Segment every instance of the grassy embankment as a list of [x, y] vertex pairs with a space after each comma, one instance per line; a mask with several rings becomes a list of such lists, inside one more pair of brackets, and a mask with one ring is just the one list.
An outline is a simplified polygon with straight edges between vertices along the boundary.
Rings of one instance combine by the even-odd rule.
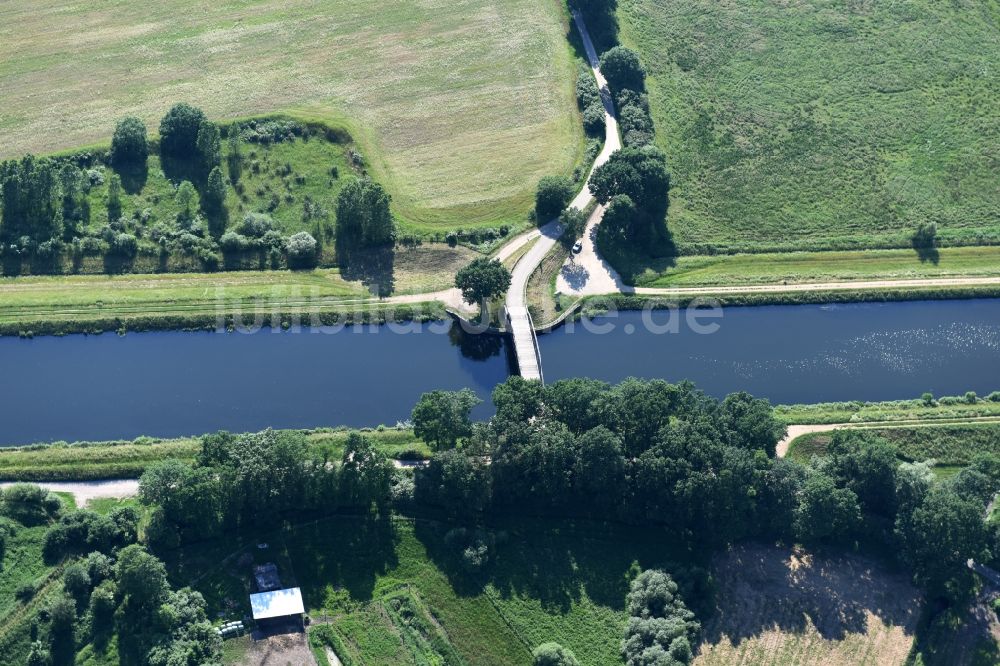
[[983, 418], [1000, 417], [1000, 401], [978, 397], [975, 403], [966, 402], [964, 397], [942, 397], [929, 405], [920, 399], [872, 402], [861, 401], [791, 405], [776, 405], [775, 414], [778, 419], [789, 425], [800, 424], [885, 423], [928, 422], [944, 423]]
[[941, 248], [935, 261], [923, 258], [912, 250], [892, 250], [805, 252], [703, 256], [682, 256], [635, 263], [616, 262], [625, 280], [635, 286], [660, 288], [681, 287], [763, 285], [862, 281], [933, 279], [968, 277], [995, 277], [1000, 275], [1000, 247], [985, 247]]
[[213, 120], [273, 112], [294, 112], [299, 118], [343, 124], [357, 141], [376, 179], [388, 186], [405, 232], [423, 234], [465, 227], [525, 226], [537, 179], [551, 173], [571, 173], [583, 150], [583, 134], [573, 98], [575, 63], [565, 37], [568, 24], [561, 2], [516, 0], [499, 5], [483, 0], [463, 0], [445, 5], [362, 0], [344, 0], [332, 15], [323, 3], [310, 2], [288, 6], [259, 2], [207, 6], [192, 0], [171, 0], [149, 7], [120, 2], [111, 7], [17, 0], [6, 7], [0, 50], [0, 87], [6, 91], [4, 108], [17, 111], [0, 116], [0, 157], [67, 149], [106, 140], [117, 116], [140, 115], [153, 130], [171, 103], [184, 100], [203, 108]]
[[[337, 269], [319, 269], [312, 271], [264, 271], [106, 276], [88, 275], [38, 276], [0, 279], [0, 334], [85, 332], [122, 329], [189, 328], [215, 327], [218, 315], [242, 314], [250, 321], [256, 313], [279, 313], [279, 321], [298, 313], [306, 320], [312, 312], [353, 316], [367, 312], [374, 317], [388, 308], [372, 296], [365, 277]], [[422, 293], [451, 287], [454, 272], [476, 255], [471, 249], [429, 243], [416, 248], [399, 248], [378, 280], [391, 282], [395, 294]], [[395, 307], [397, 315], [427, 316], [430, 307], [412, 305]]]
[[[174, 458], [189, 462], [194, 460], [200, 448], [199, 439], [190, 437], [165, 439], [142, 437], [132, 441], [61, 443], [5, 448], [0, 448], [0, 481], [42, 481], [138, 478], [148, 465], [165, 459]], [[384, 429], [365, 429], [361, 431], [390, 457], [405, 458], [419, 458], [429, 456], [431, 452], [427, 445], [413, 435], [412, 430], [388, 428]], [[325, 429], [307, 430], [310, 444], [315, 455], [333, 460], [341, 459], [349, 429]]]
[[[943, 452], [952, 450], [969, 428], [973, 438], [986, 437], [987, 447], [1000, 427], [1000, 402], [980, 399], [973, 405], [958, 399], [944, 399], [948, 404], [926, 405], [920, 400], [877, 402], [824, 403], [811, 405], [779, 405], [775, 407], [776, 416], [786, 424], [849, 423], [885, 429], [900, 427], [899, 433], [887, 435], [896, 442], [919, 430], [905, 426], [925, 424], [941, 426], [912, 435], [921, 441], [921, 449], [909, 458], [933, 457], [949, 464], [964, 464], [972, 455], [971, 451], [963, 457], [946, 457]], [[196, 437], [161, 439], [142, 437], [132, 441], [41, 444], [0, 449], [0, 480], [10, 481], [75, 480], [111, 478], [136, 478], [151, 463], [167, 458], [194, 460], [199, 445]], [[391, 457], [426, 457], [431, 453], [427, 445], [413, 435], [412, 429], [380, 428], [362, 430]], [[349, 429], [320, 428], [308, 431], [310, 440], [316, 451], [334, 460], [340, 457]], [[934, 448], [933, 439], [939, 434], [945, 436], [939, 450]]]
[[664, 295], [618, 294], [584, 297], [580, 309], [574, 316], [597, 316], [611, 309], [622, 311], [629, 310], [642, 310], [647, 308], [684, 307], [698, 301], [705, 299], [725, 307], [873, 302], [986, 298], [1000, 298], [1000, 285], [980, 286], [902, 287], [862, 289], [813, 290], [770, 292], [721, 293], [711, 287], [700, 288], [696, 294], [687, 294], [680, 296]]

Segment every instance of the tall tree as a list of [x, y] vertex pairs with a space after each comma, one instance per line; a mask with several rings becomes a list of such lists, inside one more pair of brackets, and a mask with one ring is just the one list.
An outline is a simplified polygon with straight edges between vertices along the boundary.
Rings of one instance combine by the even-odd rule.
[[536, 193], [535, 208], [537, 222], [540, 226], [558, 217], [563, 210], [573, 197], [573, 182], [565, 176], [545, 176], [539, 182]]
[[162, 119], [159, 128], [161, 154], [165, 156], [181, 159], [192, 159], [198, 155], [197, 139], [202, 125], [206, 119], [202, 110], [185, 103], [178, 103], [173, 106]]
[[835, 481], [825, 474], [818, 472], [810, 476], [803, 485], [799, 505], [795, 514], [795, 529], [797, 538], [806, 543], [833, 543], [842, 542], [856, 532], [861, 523], [861, 515], [857, 497], [853, 491], [845, 488], [837, 488]]
[[369, 246], [389, 244], [395, 239], [395, 227], [390, 208], [391, 198], [381, 185], [367, 178], [350, 180], [343, 187], [337, 197], [336, 212], [337, 240]]
[[412, 411], [411, 417], [416, 435], [431, 445], [434, 450], [441, 450], [455, 447], [460, 439], [467, 437], [472, 433], [471, 410], [482, 401], [469, 388], [454, 392], [444, 391], [435, 391], [424, 393]]
[[221, 235], [224, 230], [225, 222], [225, 205], [226, 187], [220, 167], [216, 166], [209, 173], [205, 189], [201, 197], [201, 205], [209, 219], [212, 234], [217, 237]]
[[616, 91], [624, 89], [629, 89], [639, 91], [643, 89], [646, 73], [637, 54], [629, 48], [618, 45], [604, 52], [600, 59], [600, 68], [612, 89]]
[[915, 580], [935, 596], [942, 596], [955, 600], [962, 598], [972, 589], [973, 577], [966, 565], [968, 559], [982, 560], [987, 554], [988, 538], [983, 516], [983, 507], [974, 500], [962, 498], [950, 488], [936, 485], [928, 491], [924, 498], [908, 516], [901, 512], [897, 522], [897, 534], [900, 540], [902, 558], [913, 568]]
[[131, 116], [122, 119], [118, 122], [112, 139], [110, 157], [112, 164], [117, 167], [133, 167], [145, 165], [148, 155], [147, 128], [141, 119]]
[[510, 285], [511, 275], [508, 269], [500, 262], [482, 256], [459, 270], [455, 279], [455, 286], [461, 290], [464, 300], [471, 304], [483, 303], [504, 293]]
[[727, 395], [721, 406], [723, 422], [726, 428], [728, 440], [731, 445], [750, 450], [763, 450], [770, 457], [774, 457], [777, 444], [786, 433], [786, 427], [774, 417], [771, 403], [765, 399], [756, 398], [745, 392], [738, 392]]
[[40, 159], [27, 155], [19, 161], [10, 161], [0, 164], [0, 190], [3, 206], [0, 221], [0, 241], [9, 244], [20, 244], [23, 236], [38, 244], [62, 236], [63, 226], [61, 192], [57, 170], [52, 160]]
[[206, 174], [221, 164], [221, 137], [218, 125], [204, 119], [199, 127], [196, 139], [197, 152], [199, 157], [202, 174]]
[[116, 222], [122, 217], [122, 185], [120, 177], [116, 174], [112, 174], [108, 182], [107, 199], [106, 199], [108, 219], [109, 222]]

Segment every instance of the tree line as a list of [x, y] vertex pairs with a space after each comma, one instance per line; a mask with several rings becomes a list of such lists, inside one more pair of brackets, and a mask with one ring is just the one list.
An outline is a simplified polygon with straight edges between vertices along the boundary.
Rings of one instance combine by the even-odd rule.
[[497, 387], [492, 395], [497, 414], [486, 424], [468, 420], [468, 394], [435, 392], [424, 397], [413, 412], [414, 428], [438, 451], [415, 479], [415, 500], [452, 518], [477, 521], [499, 514], [596, 518], [667, 530], [693, 548], [721, 548], [745, 539], [766, 539], [824, 547], [869, 547], [895, 551], [930, 597], [959, 601], [973, 589], [974, 581], [965, 559], [987, 560], [1000, 554], [1000, 530], [986, 526], [984, 509], [1000, 489], [1000, 459], [983, 454], [949, 481], [936, 481], [927, 462], [902, 463], [895, 448], [882, 438], [862, 431], [835, 432], [827, 456], [808, 465], [775, 457], [775, 447], [785, 431], [766, 401], [738, 392], [720, 401], [704, 395], [691, 384], [631, 379], [614, 386], [591, 379], [562, 380], [546, 386], [514, 377]]

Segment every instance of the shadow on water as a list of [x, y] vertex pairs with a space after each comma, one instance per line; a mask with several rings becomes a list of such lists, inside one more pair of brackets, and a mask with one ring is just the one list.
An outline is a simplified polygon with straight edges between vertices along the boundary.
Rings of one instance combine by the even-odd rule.
[[484, 361], [500, 354], [504, 347], [504, 338], [500, 335], [489, 333], [471, 333], [464, 330], [459, 322], [454, 322], [449, 330], [448, 335], [451, 345], [458, 348], [463, 357], [478, 361]]

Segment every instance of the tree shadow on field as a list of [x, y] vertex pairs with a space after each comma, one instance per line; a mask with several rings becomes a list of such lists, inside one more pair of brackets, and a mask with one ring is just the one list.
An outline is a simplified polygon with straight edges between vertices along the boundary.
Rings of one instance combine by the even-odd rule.
[[361, 247], [357, 244], [338, 237], [336, 241], [336, 254], [341, 276], [348, 281], [360, 281], [374, 296], [387, 297], [393, 293], [395, 286], [394, 266], [395, 256], [394, 246], [390, 244], [376, 247]]
[[339, 516], [296, 527], [285, 536], [287, 551], [303, 594], [306, 606], [310, 608], [324, 608], [329, 590], [345, 589], [354, 601], [368, 601], [372, 599], [377, 577], [398, 566], [396, 550], [397, 538], [391, 519], [387, 517], [353, 516]]
[[913, 240], [913, 246], [921, 263], [925, 263], [929, 262], [936, 266], [939, 264], [940, 258], [940, 253], [937, 247], [933, 245], [925, 245]]
[[461, 553], [452, 552], [445, 540], [445, 533], [456, 525], [429, 521], [416, 521], [416, 536], [422, 542], [435, 565], [445, 574], [457, 594], [468, 596], [480, 594], [488, 582], [503, 599], [519, 597], [537, 600], [547, 613], [566, 614], [586, 596], [595, 604], [622, 611], [629, 584], [628, 573], [636, 561], [644, 568], [656, 567], [671, 571], [679, 569], [670, 558], [669, 543], [662, 532], [633, 540], [620, 532], [621, 527], [585, 522], [578, 526], [571, 522], [527, 519], [531, 527], [507, 531], [500, 528], [491, 529], [497, 540], [488, 568], [480, 575], [472, 576], [461, 565]]
[[22, 259], [20, 256], [9, 254], [5, 254], [2, 258], [2, 267], [3, 275], [8, 276], [16, 276], [21, 274], [22, 266]]
[[126, 165], [114, 167], [115, 172], [119, 175], [124, 191], [130, 195], [135, 195], [141, 193], [145, 186], [148, 179], [148, 164], [145, 162], [139, 165]]
[[164, 175], [175, 187], [184, 181], [191, 182], [201, 194], [203, 188], [206, 175], [196, 159], [188, 159], [165, 155], [161, 155], [160, 162]]
[[900, 626], [909, 636], [915, 632], [920, 610], [920, 595], [903, 574], [892, 572], [872, 560], [853, 555], [808, 553], [790, 549], [746, 543], [715, 559], [714, 571], [718, 592], [714, 617], [704, 625], [703, 637], [707, 643], [716, 644], [726, 638], [734, 645], [773, 631], [801, 634], [813, 627], [824, 640], [842, 640], [850, 634], [863, 634], [869, 630], [869, 614], [889, 626]]

